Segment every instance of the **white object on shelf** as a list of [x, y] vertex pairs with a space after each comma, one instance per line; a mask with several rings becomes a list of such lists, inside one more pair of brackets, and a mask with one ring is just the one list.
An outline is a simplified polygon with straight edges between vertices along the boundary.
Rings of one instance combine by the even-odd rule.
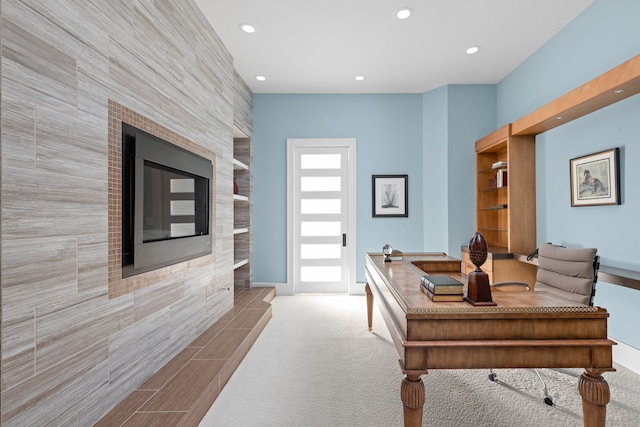
[[248, 264], [248, 259], [240, 259], [238, 260], [234, 260], [234, 270], [243, 266], [244, 265]]
[[507, 161], [500, 161], [492, 164], [492, 169], [496, 169], [500, 168], [507, 167]]
[[233, 166], [234, 170], [248, 170], [248, 165], [234, 158], [233, 161]]
[[247, 196], [237, 195], [239, 194], [234, 194], [233, 197], [234, 200], [237, 201], [247, 201], [249, 200]]
[[248, 228], [238, 228], [234, 229], [234, 234], [239, 234], [248, 233]]

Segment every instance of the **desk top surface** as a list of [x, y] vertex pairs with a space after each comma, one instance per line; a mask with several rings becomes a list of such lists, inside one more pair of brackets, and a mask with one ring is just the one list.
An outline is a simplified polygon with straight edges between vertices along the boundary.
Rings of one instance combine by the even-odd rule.
[[[383, 255], [376, 253], [368, 253], [367, 258], [367, 268], [374, 268], [383, 279], [388, 289], [406, 314], [408, 318], [423, 315], [441, 314], [456, 315], [464, 314], [465, 316], [477, 314], [481, 317], [485, 315], [525, 313], [529, 316], [539, 313], [593, 313], [607, 316], [606, 310], [598, 307], [584, 305], [563, 299], [545, 292], [515, 292], [492, 290], [492, 298], [497, 306], [474, 306], [465, 302], [435, 302], [430, 299], [420, 290], [420, 278], [427, 273], [416, 266], [413, 262], [418, 262], [422, 265], [430, 261], [436, 263], [446, 260], [456, 260], [444, 254], [415, 254], [405, 255], [403, 261], [384, 262]], [[461, 280], [460, 271], [438, 272], [433, 274], [446, 274]]]

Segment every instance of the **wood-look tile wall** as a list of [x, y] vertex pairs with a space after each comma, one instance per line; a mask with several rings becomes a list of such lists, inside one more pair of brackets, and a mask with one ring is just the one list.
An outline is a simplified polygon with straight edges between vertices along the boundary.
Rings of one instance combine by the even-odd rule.
[[[233, 277], [232, 126], [235, 119], [245, 132], [251, 135], [251, 93], [234, 71], [231, 57], [192, 0], [112, 0], [0, 0], [0, 93], [1, 97], [0, 166], [1, 227], [0, 232], [1, 300], [1, 426], [48, 425], [91, 425], [233, 306]], [[190, 141], [213, 158], [215, 195], [214, 243], [215, 253], [147, 276], [142, 283], [109, 292], [109, 256], [110, 224], [108, 119], [110, 102]]]

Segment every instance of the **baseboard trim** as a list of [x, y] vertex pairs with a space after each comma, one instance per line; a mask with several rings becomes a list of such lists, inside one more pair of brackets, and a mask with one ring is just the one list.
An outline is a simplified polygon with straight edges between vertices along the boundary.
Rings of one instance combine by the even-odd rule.
[[638, 349], [613, 338], [610, 338], [618, 343], [613, 348], [613, 361], [636, 373], [636, 374], [640, 374], [640, 349]]
[[276, 283], [256, 282], [252, 282], [252, 287], [271, 287], [275, 288], [276, 292], [276, 296], [293, 295], [293, 286], [287, 283]]
[[[252, 286], [257, 287], [272, 287], [276, 289], [276, 295], [282, 295], [280, 296], [289, 295], [294, 295], [294, 289], [292, 284], [286, 283], [273, 283], [257, 282], [253, 282]], [[349, 295], [365, 295], [365, 282], [359, 282], [349, 287]]]

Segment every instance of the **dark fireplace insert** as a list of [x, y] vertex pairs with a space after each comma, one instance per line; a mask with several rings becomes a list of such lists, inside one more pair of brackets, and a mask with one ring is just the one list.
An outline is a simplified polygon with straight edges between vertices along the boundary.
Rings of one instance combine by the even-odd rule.
[[132, 126], [122, 122], [122, 264], [123, 278], [210, 254], [212, 250], [211, 221], [211, 195], [213, 170], [211, 161]]

